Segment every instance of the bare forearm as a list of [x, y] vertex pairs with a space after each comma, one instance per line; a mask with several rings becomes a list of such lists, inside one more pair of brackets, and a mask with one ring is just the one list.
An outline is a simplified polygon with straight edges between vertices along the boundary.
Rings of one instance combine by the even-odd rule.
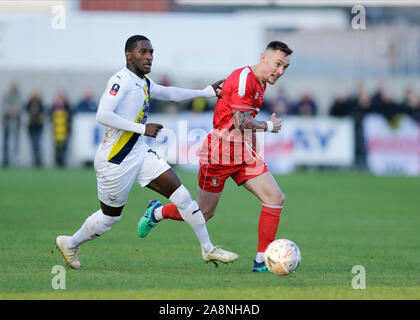
[[247, 129], [248, 130], [256, 131], [257, 130], [267, 130], [267, 124], [265, 121], [261, 121], [257, 120], [251, 116], [250, 112], [241, 111], [233, 110], [233, 118], [235, 127], [240, 130], [243, 131]]

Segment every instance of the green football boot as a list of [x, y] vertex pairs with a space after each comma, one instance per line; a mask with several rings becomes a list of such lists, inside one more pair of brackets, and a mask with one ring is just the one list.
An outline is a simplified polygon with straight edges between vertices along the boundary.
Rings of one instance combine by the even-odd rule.
[[252, 272], [267, 273], [272, 273], [268, 268], [265, 263], [266, 262], [259, 263], [254, 260], [254, 265], [252, 271]]
[[145, 238], [149, 233], [158, 223], [155, 218], [154, 215], [154, 210], [157, 208], [162, 206], [162, 204], [157, 200], [151, 200], [148, 205], [145, 213], [140, 219], [138, 223], [138, 229], [137, 227], [138, 236], [141, 238]]

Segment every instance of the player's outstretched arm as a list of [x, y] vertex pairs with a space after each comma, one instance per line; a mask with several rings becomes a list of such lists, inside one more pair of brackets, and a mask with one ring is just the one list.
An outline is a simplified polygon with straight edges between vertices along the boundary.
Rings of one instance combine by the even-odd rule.
[[270, 117], [270, 121], [261, 121], [257, 120], [251, 116], [251, 111], [244, 111], [232, 110], [233, 114], [233, 122], [236, 128], [242, 131], [246, 129], [254, 131], [258, 130], [262, 130], [272, 132], [278, 132], [281, 128], [282, 122], [281, 124], [281, 119], [277, 118], [274, 112]]
[[171, 86], [171, 87], [162, 86], [157, 84], [151, 80], [151, 86], [150, 93], [151, 97], [158, 100], [179, 102], [182, 101], [197, 98], [204, 98], [219, 97], [220, 95], [219, 91], [221, 84], [225, 80], [221, 80], [212, 84], [201, 90], [197, 90], [180, 88]]

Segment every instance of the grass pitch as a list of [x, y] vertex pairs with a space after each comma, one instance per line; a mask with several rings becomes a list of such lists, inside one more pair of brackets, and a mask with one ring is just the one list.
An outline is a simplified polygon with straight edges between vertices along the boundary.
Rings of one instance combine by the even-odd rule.
[[[239, 253], [239, 259], [233, 265], [215, 265], [203, 263], [198, 241], [187, 224], [175, 221], [164, 221], [144, 239], [138, 238], [136, 232], [137, 222], [143, 213], [149, 199], [167, 200], [152, 191], [134, 185], [121, 220], [111, 231], [83, 245], [79, 254], [82, 265], [80, 270], [65, 269], [65, 290], [52, 289], [53, 269], [55, 265], [65, 265], [53, 242], [58, 234], [72, 235], [89, 215], [97, 210], [96, 179], [93, 169], [79, 170], [53, 170], [12, 169], [0, 171], [0, 299], [186, 299], [245, 299], [249, 300], [310, 299], [420, 299], [420, 178], [379, 177], [357, 173], [301, 173], [275, 177], [286, 196], [285, 208], [282, 214], [277, 238], [288, 238], [297, 243], [302, 253], [302, 263], [296, 273], [288, 276], [250, 273], [257, 245], [257, 228], [260, 205], [258, 200], [243, 188], [238, 188], [232, 181], [228, 182], [214, 218], [207, 223], [213, 243]], [[357, 274], [351, 273], [354, 265], [363, 265], [366, 271], [366, 289], [352, 289], [352, 280]], [[196, 174], [177, 172], [195, 198], [197, 182]]]

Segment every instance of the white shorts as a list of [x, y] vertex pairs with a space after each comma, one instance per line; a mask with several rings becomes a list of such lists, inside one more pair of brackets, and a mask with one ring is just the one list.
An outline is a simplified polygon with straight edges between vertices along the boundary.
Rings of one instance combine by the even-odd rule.
[[98, 156], [96, 157], [94, 166], [97, 178], [98, 197], [100, 201], [111, 207], [120, 207], [126, 204], [128, 196], [134, 181], [138, 182], [143, 188], [163, 173], [172, 167], [168, 164], [165, 160], [161, 158], [146, 144], [142, 142], [141, 152], [134, 158], [126, 159], [119, 164], [115, 164], [107, 161]]

